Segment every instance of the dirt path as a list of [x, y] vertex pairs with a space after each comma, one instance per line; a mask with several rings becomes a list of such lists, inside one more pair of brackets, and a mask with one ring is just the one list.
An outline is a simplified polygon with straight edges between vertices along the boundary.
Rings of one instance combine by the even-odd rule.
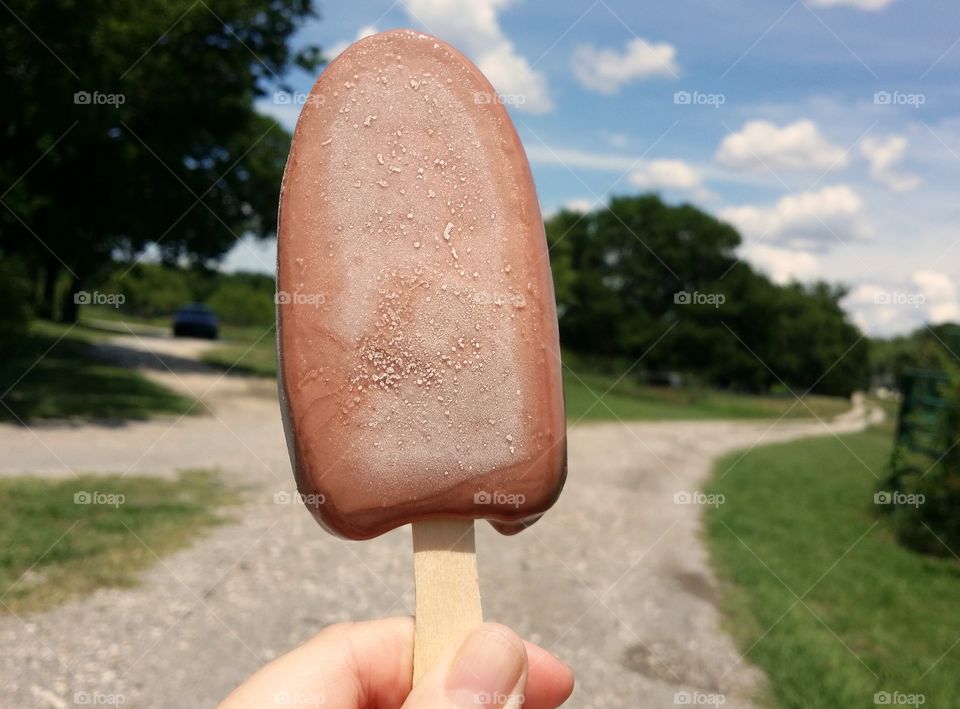
[[[45, 426], [29, 430], [0, 424], [0, 474], [71, 475], [70, 470], [166, 475], [185, 467], [218, 466], [229, 481], [248, 488], [249, 502], [236, 512], [236, 520], [150, 568], [138, 589], [104, 590], [39, 615], [0, 617], [0, 706], [67, 707], [84, 698], [122, 695], [127, 707], [211, 706], [251, 671], [333, 622], [413, 612], [409, 532], [405, 528], [366, 543], [343, 542], [325, 534], [299, 504], [275, 503], [274, 494], [293, 489], [273, 383], [216, 373], [196, 364], [197, 345], [132, 338], [114, 340], [122, 355], [208, 404], [211, 414], [117, 426]], [[744, 707], [763, 676], [741, 660], [723, 631], [715, 605], [716, 581], [699, 538], [701, 508], [675, 496], [702, 490], [714, 457], [756, 444], [862, 429], [867, 414], [861, 401], [849, 414], [832, 423], [771, 423], [688, 422], [579, 425], [570, 430], [570, 475], [559, 504], [531, 529], [509, 540], [480, 524], [478, 543], [486, 617], [506, 623], [560, 655], [574, 667], [579, 682], [569, 707], [672, 707], [677, 693], [724, 694], [724, 707]], [[155, 351], [173, 371], [149, 363]]]

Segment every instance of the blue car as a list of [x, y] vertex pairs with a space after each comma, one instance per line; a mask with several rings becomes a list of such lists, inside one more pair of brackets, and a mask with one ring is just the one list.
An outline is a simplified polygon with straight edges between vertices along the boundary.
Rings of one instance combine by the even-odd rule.
[[193, 303], [184, 306], [177, 310], [173, 317], [173, 336], [178, 337], [195, 337], [211, 339], [217, 339], [219, 332], [219, 320], [213, 311], [207, 306], [203, 304]]

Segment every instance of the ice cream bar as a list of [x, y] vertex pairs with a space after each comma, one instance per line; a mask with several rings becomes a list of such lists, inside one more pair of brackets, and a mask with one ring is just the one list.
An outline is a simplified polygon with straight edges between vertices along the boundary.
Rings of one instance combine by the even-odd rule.
[[277, 308], [281, 398], [289, 449], [299, 490], [321, 525], [352, 540], [371, 538], [403, 524], [433, 519], [489, 519], [499, 531], [510, 535], [536, 520], [557, 500], [566, 472], [565, 428], [556, 311], [543, 225], [528, 163], [515, 130], [493, 87], [465, 57], [439, 39], [407, 29], [370, 36], [351, 46], [325, 69], [302, 106], [284, 177], [279, 225]]

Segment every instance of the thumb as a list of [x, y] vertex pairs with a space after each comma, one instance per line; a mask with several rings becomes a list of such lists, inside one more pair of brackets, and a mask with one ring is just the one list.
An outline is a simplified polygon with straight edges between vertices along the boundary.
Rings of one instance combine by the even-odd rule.
[[502, 707], [506, 709], [519, 709], [523, 704], [527, 678], [528, 661], [524, 643], [513, 631], [502, 625], [488, 623], [480, 626], [469, 634], [459, 648], [450, 653], [425, 675], [415, 687], [401, 709], [476, 709], [484, 707]]

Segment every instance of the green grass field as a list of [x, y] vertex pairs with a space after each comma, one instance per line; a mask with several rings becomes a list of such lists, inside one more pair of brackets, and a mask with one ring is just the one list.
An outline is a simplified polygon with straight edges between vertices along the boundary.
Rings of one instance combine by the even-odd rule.
[[754, 396], [728, 393], [715, 390], [642, 386], [626, 379], [618, 382], [616, 377], [565, 370], [564, 385], [568, 419], [572, 421], [585, 420], [609, 420], [615, 418], [626, 420], [663, 420], [773, 418], [799, 418], [817, 416], [828, 419], [850, 408], [848, 400], [838, 397], [808, 395], [800, 404], [793, 396]]
[[890, 421], [895, 421], [899, 412], [900, 404], [898, 400], [882, 399], [875, 396], [868, 396], [868, 401], [882, 409]]
[[[276, 343], [274, 327], [240, 326], [223, 324], [220, 331], [221, 341], [216, 347], [202, 356], [203, 361], [213, 366], [241, 374], [266, 377], [276, 377]], [[150, 318], [134, 317], [111, 308], [86, 306], [82, 312], [81, 321], [95, 326], [92, 330], [103, 336], [112, 332], [123, 333], [127, 328], [139, 334], [155, 333], [159, 330], [170, 332], [170, 316]]]
[[[840, 397], [809, 395], [799, 404], [793, 396], [785, 395], [760, 396], [729, 393], [702, 388], [675, 388], [643, 386], [627, 377], [618, 382], [619, 375], [600, 373], [592, 366], [573, 356], [565, 357], [564, 385], [568, 419], [572, 421], [639, 420], [758, 419], [832, 417], [847, 410], [850, 402]], [[267, 377], [276, 377], [276, 349], [274, 329], [223, 326], [222, 343], [202, 356], [203, 361], [213, 366], [240, 374]], [[86, 308], [82, 317], [106, 321], [124, 322], [131, 328], [168, 326], [168, 319], [158, 318], [150, 319], [132, 318], [109, 308]]]
[[245, 338], [235, 338], [224, 342], [224, 344], [204, 354], [201, 359], [208, 364], [223, 369], [238, 373], [264, 377], [276, 377], [277, 368], [276, 355], [276, 339], [272, 329], [268, 334], [258, 333], [249, 335]]
[[875, 707], [875, 693], [924, 694], [925, 707], [960, 707], [960, 560], [924, 558], [896, 544], [888, 518], [879, 515], [872, 496], [880, 485], [867, 468], [883, 478], [891, 447], [892, 432], [890, 424], [859, 434], [810, 440], [759, 448], [718, 461], [710, 492], [724, 494], [726, 503], [708, 513], [707, 535], [713, 561], [724, 583], [722, 606], [727, 626], [750, 661], [762, 668], [770, 679], [768, 704], [781, 707], [843, 709]]
[[[160, 331], [170, 333], [172, 329], [172, 315], [149, 317], [133, 316], [113, 308], [96, 306], [82, 306], [79, 321], [94, 326], [92, 330], [102, 330], [106, 327], [121, 333], [129, 329], [138, 334], [156, 334]], [[243, 326], [221, 323], [220, 335], [225, 341], [250, 344], [256, 341], [266, 332], [266, 339], [273, 341], [273, 325], [263, 326], [253, 325]]]
[[80, 325], [72, 327], [36, 321], [14, 350], [0, 358], [0, 420], [29, 422], [37, 419], [60, 418], [138, 419], [157, 414], [181, 414], [190, 409], [194, 401], [176, 394], [153, 382], [136, 372], [99, 361], [90, 355], [90, 342], [105, 335]]
[[156, 558], [183, 547], [220, 520], [220, 506], [234, 502], [232, 494], [226, 493], [218, 476], [210, 471], [199, 470], [181, 473], [176, 481], [132, 476], [83, 476], [61, 480], [23, 477], [0, 479], [0, 602], [0, 616], [8, 610], [19, 613], [43, 609], [100, 587], [134, 585], [140, 571], [156, 562]]
[[[849, 409], [849, 402], [843, 398], [812, 395], [804, 398], [804, 403], [797, 403], [795, 398], [788, 396], [755, 396], [732, 394], [705, 389], [691, 389], [641, 386], [626, 378], [617, 383], [617, 377], [604, 374], [576, 371], [566, 368], [564, 375], [565, 395], [568, 419], [572, 421], [587, 420], [671, 420], [745, 418], [799, 418], [816, 416], [830, 418]], [[209, 364], [233, 371], [268, 377], [276, 376], [275, 342], [271, 332], [252, 347], [249, 340], [229, 342], [205, 354], [203, 360]]]

